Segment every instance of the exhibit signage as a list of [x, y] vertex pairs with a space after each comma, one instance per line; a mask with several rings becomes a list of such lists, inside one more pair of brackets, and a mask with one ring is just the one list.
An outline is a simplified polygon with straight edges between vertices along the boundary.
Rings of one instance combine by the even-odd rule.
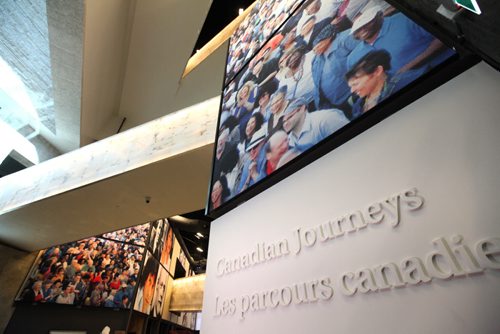
[[498, 311], [500, 304], [500, 233], [498, 221], [498, 202], [500, 185], [498, 145], [500, 120], [499, 74], [482, 63], [378, 124], [219, 218], [212, 225], [203, 308], [204, 312], [203, 333], [289, 333], [293, 334], [314, 333], [437, 333], [499, 333]]
[[[439, 235], [431, 240], [425, 253], [412, 255], [402, 254], [395, 254], [393, 259], [388, 262], [371, 264], [344, 272], [336, 277], [325, 275], [306, 281], [296, 282], [292, 281], [285, 286], [273, 287], [258, 291], [248, 292], [238, 296], [227, 296], [217, 295], [213, 301], [215, 313], [211, 315], [216, 318], [233, 316], [243, 320], [253, 312], [276, 309], [293, 305], [333, 301], [337, 292], [346, 296], [352, 296], [372, 292], [382, 292], [413, 285], [467, 276], [472, 279], [474, 275], [487, 271], [500, 269], [500, 237], [485, 237], [478, 240], [470, 240], [456, 232], [448, 235]], [[305, 248], [314, 249], [324, 243], [335, 242], [336, 238], [353, 237], [358, 233], [368, 233], [371, 226], [382, 225], [395, 229], [401, 225], [409, 211], [424, 210], [424, 197], [417, 188], [410, 188], [354, 211], [319, 224], [311, 228], [298, 227], [279, 240], [260, 242], [246, 253], [229, 258], [222, 258], [217, 261], [217, 278], [223, 280], [228, 275], [271, 261], [279, 260], [284, 262], [287, 257], [300, 256]]]
[[455, 3], [459, 6], [468, 10], [474, 13], [479, 15], [481, 14], [481, 10], [476, 0], [455, 0]]

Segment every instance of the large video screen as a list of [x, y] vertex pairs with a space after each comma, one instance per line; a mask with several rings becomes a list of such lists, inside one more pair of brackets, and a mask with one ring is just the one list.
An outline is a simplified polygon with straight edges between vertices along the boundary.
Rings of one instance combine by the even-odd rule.
[[225, 86], [220, 109], [207, 213], [215, 217], [234, 206], [241, 196], [278, 173], [283, 167], [303, 158], [309, 152], [358, 125], [369, 115], [384, 110], [384, 105], [406, 87], [423, 77], [444, 67], [443, 63], [457, 54], [424, 28], [384, 1], [378, 0], [308, 0], [301, 4], [259, 51]]
[[75, 305], [97, 307], [122, 308], [128, 309], [133, 298], [140, 269], [144, 248], [100, 238], [89, 238], [78, 241], [52, 247], [41, 251], [16, 299], [19, 302]]

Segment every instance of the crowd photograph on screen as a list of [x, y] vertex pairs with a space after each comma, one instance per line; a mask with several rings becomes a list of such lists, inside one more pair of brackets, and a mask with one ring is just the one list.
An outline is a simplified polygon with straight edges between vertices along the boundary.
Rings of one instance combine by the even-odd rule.
[[[253, 56], [246, 56], [249, 60], [224, 88], [220, 111], [209, 202], [209, 210], [216, 209], [327, 138], [351, 122], [359, 118], [386, 99], [454, 55], [454, 51], [446, 46], [427, 31], [386, 2], [379, 0], [308, 0], [302, 3], [276, 32]], [[232, 65], [233, 51], [230, 47], [228, 66]], [[253, 34], [264, 25], [255, 24]], [[260, 8], [268, 8], [264, 1]]]
[[235, 73], [239, 72], [248, 61], [261, 47], [276, 30], [304, 0], [272, 0], [266, 1], [256, 1], [251, 11], [245, 18], [234, 33], [230, 40], [225, 79], [227, 83], [234, 77]]
[[104, 234], [101, 237], [114, 240], [121, 242], [127, 243], [131, 243], [140, 246], [145, 246], [149, 231], [150, 225], [151, 224], [147, 223], [116, 231]]
[[98, 307], [123, 308], [128, 309], [134, 296], [144, 248], [100, 238], [89, 238], [74, 242], [52, 247], [41, 251], [16, 300], [20, 302], [75, 305]]

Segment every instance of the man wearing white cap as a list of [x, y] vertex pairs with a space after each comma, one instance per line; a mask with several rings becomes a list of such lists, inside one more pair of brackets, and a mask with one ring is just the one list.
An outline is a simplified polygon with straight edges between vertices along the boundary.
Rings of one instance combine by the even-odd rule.
[[240, 181], [235, 193], [232, 195], [236, 195], [262, 179], [262, 178], [266, 176], [265, 171], [266, 161], [265, 152], [262, 148], [266, 142], [266, 133], [264, 128], [262, 128], [254, 133], [246, 149], [248, 156], [243, 166]]
[[453, 54], [452, 50], [445, 47], [444, 44], [414, 22], [409, 19], [401, 13], [398, 13], [388, 17], [384, 17], [380, 7], [374, 6], [367, 9], [358, 17], [354, 20], [351, 32], [355, 38], [363, 41], [352, 52], [348, 58], [348, 67], [350, 68], [360, 60], [365, 55], [370, 51], [384, 49], [390, 53], [391, 57], [391, 66], [393, 73], [401, 72], [422, 67], [434, 67], [448, 58]]
[[320, 110], [309, 113], [307, 107], [307, 102], [303, 99], [299, 98], [290, 103], [285, 112], [284, 116], [283, 128], [289, 135], [289, 147], [295, 151], [304, 152], [348, 123], [350, 123], [341, 111], [336, 109]]

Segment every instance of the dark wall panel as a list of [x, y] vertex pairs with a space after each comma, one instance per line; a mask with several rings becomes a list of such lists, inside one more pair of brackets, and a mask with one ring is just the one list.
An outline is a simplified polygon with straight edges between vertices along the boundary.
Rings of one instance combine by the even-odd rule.
[[19, 304], [16, 309], [5, 331], [5, 334], [17, 334], [21, 333], [40, 334], [47, 334], [51, 330], [77, 330], [86, 331], [90, 334], [95, 333], [100, 333], [105, 326], [109, 326], [112, 334], [116, 330], [125, 330], [129, 314], [129, 310], [117, 310], [101, 308], [100, 309], [88, 308], [69, 308], [64, 306], [58, 307], [58, 305], [40, 305], [36, 306]]

